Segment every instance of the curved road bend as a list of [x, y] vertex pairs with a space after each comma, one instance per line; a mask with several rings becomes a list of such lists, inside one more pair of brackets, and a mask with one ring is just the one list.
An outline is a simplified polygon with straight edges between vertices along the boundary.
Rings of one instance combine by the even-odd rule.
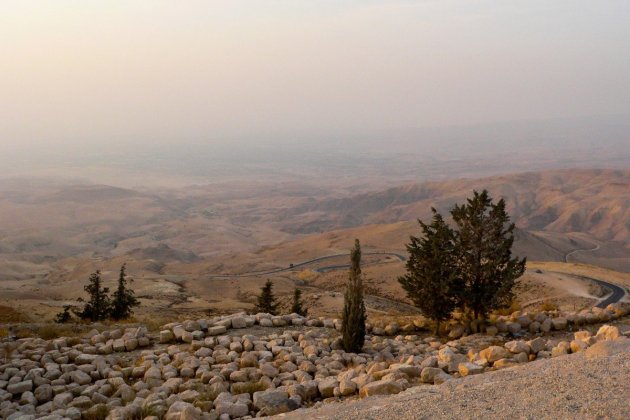
[[578, 277], [596, 282], [599, 285], [612, 291], [610, 295], [596, 305], [594, 306], [600, 308], [606, 308], [610, 304], [616, 303], [623, 299], [625, 295], [625, 289], [621, 287], [611, 283], [606, 282], [601, 280], [583, 276], [576, 276]]
[[[602, 308], [606, 308], [610, 304], [616, 303], [623, 299], [626, 293], [625, 289], [619, 286], [602, 280], [580, 275], [572, 275], [575, 277], [594, 282], [605, 288], [610, 289], [611, 294], [599, 303], [595, 305], [595, 307]], [[569, 263], [569, 257], [580, 252], [593, 252], [598, 250], [602, 247], [597, 243], [593, 248], [581, 249], [576, 249], [565, 254], [564, 259], [565, 263]]]
[[[237, 274], [212, 274], [208, 276], [211, 278], [230, 278], [234, 277], [238, 278], [262, 275], [267, 275], [290, 271], [312, 264], [331, 259], [342, 257], [348, 257], [350, 254], [337, 254], [333, 255], [321, 257], [306, 261], [286, 267], [269, 270]], [[573, 276], [594, 282], [608, 289], [613, 293], [594, 306], [599, 308], [604, 308], [610, 304], [619, 302], [625, 295], [625, 289], [614, 284], [605, 281], [584, 276], [575, 275]], [[322, 267], [315, 269], [316, 272], [323, 273], [336, 270], [349, 268], [350, 264], [341, 264]], [[392, 256], [403, 262], [406, 261], [406, 257], [400, 254], [387, 252], [369, 252], [362, 255], [379, 255]], [[600, 249], [600, 245], [596, 245], [593, 249], [577, 249], [565, 254], [564, 258], [567, 263], [569, 257], [579, 252], [593, 252]]]
[[[268, 270], [251, 272], [238, 274], [210, 274], [209, 277], [212, 278], [249, 277], [253, 276], [275, 274], [295, 270], [295, 269], [323, 261], [341, 257], [349, 257], [351, 254], [336, 254], [334, 255], [321, 257], [306, 261], [286, 267]], [[361, 254], [365, 256], [381, 255], [388, 256], [392, 256], [403, 262], [406, 261], [406, 257], [400, 254], [387, 252], [369, 252]], [[349, 263], [344, 265], [333, 265], [324, 267], [320, 267], [314, 270], [321, 273], [338, 269], [349, 268]]]

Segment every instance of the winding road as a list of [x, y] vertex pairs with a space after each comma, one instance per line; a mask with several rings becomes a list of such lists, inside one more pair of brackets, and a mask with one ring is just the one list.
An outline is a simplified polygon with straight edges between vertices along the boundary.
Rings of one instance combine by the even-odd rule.
[[[290, 271], [313, 264], [332, 259], [343, 257], [349, 258], [351, 254], [336, 254], [334, 255], [330, 255], [309, 260], [296, 264], [285, 267], [275, 269], [235, 274], [210, 274], [209, 278], [230, 278], [235, 277], [239, 278], [274, 274]], [[396, 258], [400, 261], [406, 261], [406, 257], [400, 254], [387, 252], [368, 252], [361, 255], [366, 256], [380, 255], [385, 256], [392, 256]], [[343, 264], [339, 265], [334, 265], [316, 268], [314, 271], [322, 273], [339, 269], [349, 268], [350, 264]]]
[[[344, 257], [349, 257], [349, 254], [335, 254], [333, 255], [320, 257], [285, 267], [267, 270], [236, 274], [210, 274], [208, 278], [240, 278], [274, 274], [291, 271], [302, 267], [337, 258]], [[623, 299], [626, 293], [625, 289], [617, 285], [606, 281], [585, 276], [573, 275], [575, 277], [594, 282], [611, 291], [610, 295], [596, 304], [595, 307], [604, 308], [611, 304], [616, 303]], [[337, 264], [316, 268], [314, 271], [321, 273], [350, 268], [350, 264]], [[602, 247], [597, 243], [593, 248], [579, 249], [572, 250], [564, 255], [564, 262], [568, 263], [570, 257], [580, 252], [595, 252]], [[368, 252], [362, 254], [365, 256], [372, 256], [377, 255], [394, 257], [402, 262], [406, 261], [406, 257], [400, 254], [389, 252]], [[562, 273], [570, 275], [570, 273]]]
[[601, 247], [598, 243], [594, 248], [580, 249], [576, 249], [572, 251], [571, 251], [564, 256], [565, 263], [569, 263], [569, 257], [576, 254], [580, 252], [594, 252], [600, 249]]
[[625, 290], [621, 287], [614, 284], [610, 283], [597, 279], [584, 276], [576, 276], [578, 277], [595, 282], [601, 286], [608, 289], [612, 291], [610, 295], [603, 300], [596, 304], [595, 307], [602, 308], [606, 308], [610, 304], [616, 303], [623, 299], [625, 295]]
[[[585, 280], [594, 282], [603, 287], [611, 291], [611, 294], [594, 306], [598, 308], [605, 308], [609, 305], [618, 302], [623, 299], [626, 293], [625, 289], [612, 283], [590, 277], [578, 275], [571, 275], [573, 276]], [[602, 248], [598, 243], [592, 248], [580, 249], [576, 249], [565, 254], [564, 259], [565, 263], [569, 263], [569, 257], [570, 257], [580, 252], [594, 252]], [[568, 272], [563, 274], [569, 274]]]

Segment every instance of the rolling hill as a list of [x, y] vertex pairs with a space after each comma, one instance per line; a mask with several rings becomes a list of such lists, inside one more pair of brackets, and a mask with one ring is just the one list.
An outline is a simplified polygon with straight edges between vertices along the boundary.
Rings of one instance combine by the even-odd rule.
[[322, 199], [279, 213], [277, 220], [283, 230], [304, 234], [371, 224], [385, 224], [428, 217], [432, 206], [445, 213], [456, 203], [462, 202], [475, 190], [488, 189], [494, 198], [505, 198], [512, 218], [519, 228], [534, 231], [545, 231], [562, 233], [579, 232], [587, 233], [600, 240], [630, 242], [630, 171], [612, 170], [559, 170], [553, 171], [524, 173], [479, 179], [465, 179], [409, 185], [342, 198]]

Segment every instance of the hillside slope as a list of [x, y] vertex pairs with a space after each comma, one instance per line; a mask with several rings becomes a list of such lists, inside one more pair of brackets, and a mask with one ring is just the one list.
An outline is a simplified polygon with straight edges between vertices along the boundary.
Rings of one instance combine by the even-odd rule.
[[586, 232], [601, 240], [630, 242], [630, 171], [600, 170], [562, 170], [560, 171], [534, 172], [479, 179], [466, 179], [410, 185], [343, 198], [323, 199], [282, 212], [278, 218], [283, 229], [295, 233], [311, 233], [370, 224], [391, 223], [429, 217], [431, 206], [445, 213], [456, 203], [462, 203], [474, 190], [488, 189], [494, 198], [505, 198], [513, 220], [522, 229], [565, 233], [572, 232]]

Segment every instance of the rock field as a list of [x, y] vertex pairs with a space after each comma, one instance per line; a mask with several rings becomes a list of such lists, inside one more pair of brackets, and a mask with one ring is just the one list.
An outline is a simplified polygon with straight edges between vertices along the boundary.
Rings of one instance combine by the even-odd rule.
[[[524, 364], [531, 361], [587, 351], [595, 344], [623, 339], [618, 327], [607, 325], [588, 328], [588, 324], [602, 324], [627, 315], [630, 311], [627, 304], [615, 304], [603, 310], [595, 309], [578, 313], [517, 313], [492, 319], [484, 334], [474, 333], [478, 326], [463, 323], [452, 325], [448, 343], [417, 332], [414, 324], [400, 326], [393, 321], [382, 326], [371, 325], [363, 352], [359, 354], [345, 353], [341, 348], [338, 320], [301, 317], [295, 314], [282, 316], [237, 314], [229, 316], [167, 324], [158, 335], [151, 335], [142, 327], [91, 332], [85, 336], [46, 340], [31, 338], [2, 343], [4, 356], [0, 352], [0, 417], [6, 419], [137, 419], [224, 419], [276, 415], [305, 407], [322, 408], [335, 401], [396, 394], [418, 385], [439, 385], [455, 379]], [[556, 336], [545, 335], [556, 330]]]

